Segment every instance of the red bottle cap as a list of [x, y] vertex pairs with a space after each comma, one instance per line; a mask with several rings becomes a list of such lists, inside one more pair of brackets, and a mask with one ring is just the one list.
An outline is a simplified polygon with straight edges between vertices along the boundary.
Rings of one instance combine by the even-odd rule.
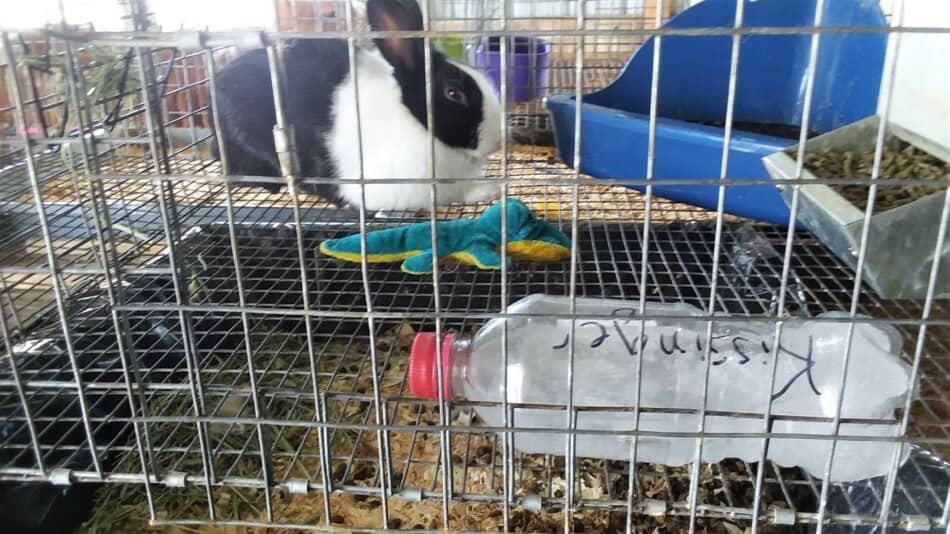
[[[438, 390], [437, 369], [438, 356], [436, 351], [437, 345], [436, 333], [430, 332], [423, 332], [417, 334], [410, 350], [408, 376], [409, 386], [412, 394], [418, 397], [430, 399], [436, 399]], [[452, 367], [452, 351], [455, 339], [454, 334], [444, 333], [442, 339], [442, 359], [443, 399], [448, 399], [452, 396], [450, 371]]]

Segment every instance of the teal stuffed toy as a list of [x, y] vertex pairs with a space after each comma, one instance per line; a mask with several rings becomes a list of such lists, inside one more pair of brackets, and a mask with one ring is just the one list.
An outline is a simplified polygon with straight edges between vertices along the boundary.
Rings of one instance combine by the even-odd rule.
[[[501, 226], [502, 204], [499, 200], [476, 219], [462, 219], [436, 222], [439, 260], [448, 259], [475, 266], [481, 269], [501, 269]], [[549, 223], [540, 219], [521, 201], [511, 198], [507, 202], [507, 258], [509, 267], [512, 259], [532, 261], [560, 261], [570, 256], [571, 241], [568, 237]], [[402, 261], [401, 271], [413, 274], [431, 273], [433, 256], [431, 222], [366, 232], [367, 261], [373, 263]], [[360, 263], [360, 234], [354, 234], [343, 238], [324, 241], [320, 246], [320, 252], [335, 258]]]

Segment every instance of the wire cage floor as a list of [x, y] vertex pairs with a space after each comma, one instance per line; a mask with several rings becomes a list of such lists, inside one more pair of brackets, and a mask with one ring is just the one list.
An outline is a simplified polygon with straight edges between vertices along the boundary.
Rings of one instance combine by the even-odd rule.
[[[74, 262], [60, 266], [65, 276], [74, 275], [67, 311], [103, 479], [113, 483], [109, 495], [143, 480], [127, 402], [122, 356], [135, 359], [149, 443], [153, 497], [170, 523], [209, 516], [207, 507], [177, 509], [172, 505], [212, 499], [218, 520], [263, 521], [264, 491], [275, 491], [273, 522], [304, 526], [323, 523], [324, 460], [329, 481], [331, 524], [381, 528], [382, 486], [391, 526], [437, 528], [444, 480], [439, 442], [437, 403], [413, 398], [406, 387], [408, 345], [414, 332], [433, 328], [434, 297], [432, 279], [403, 274], [396, 265], [370, 265], [368, 281], [376, 315], [370, 332], [360, 267], [331, 260], [315, 251], [320, 240], [359, 230], [354, 213], [331, 208], [318, 199], [304, 199], [299, 250], [289, 195], [235, 188], [235, 231], [244, 284], [244, 308], [240, 307], [221, 182], [173, 181], [182, 233], [176, 252], [190, 310], [179, 313], [153, 184], [146, 180], [105, 180], [103, 189], [123, 201], [109, 204], [123, 266], [125, 302], [115, 308], [129, 320], [122, 351], [100, 278], [87, 276], [95, 251], [90, 240], [78, 238], [84, 207], [70, 202], [71, 177], [47, 181], [44, 191], [53, 236], [77, 250]], [[577, 296], [637, 299], [644, 283], [650, 300], [706, 305], [713, 276], [718, 277], [717, 310], [739, 315], [775, 314], [785, 231], [728, 217], [723, 223], [718, 273], [713, 273], [715, 214], [656, 198], [652, 201], [647, 280], [639, 280], [645, 197], [624, 187], [583, 185], [579, 192]], [[17, 365], [46, 469], [67, 468], [73, 481], [99, 480], [83, 431], [74, 377], [49, 295], [29, 328], [15, 337]], [[940, 524], [946, 517], [948, 431], [947, 402], [950, 335], [941, 323], [929, 327], [921, 374], [920, 398], [914, 403], [909, 436], [918, 446], [899, 476], [889, 519], [896, 525]], [[629, 485], [637, 503], [661, 503], [662, 518], [642, 514], [645, 522], [689, 517], [690, 469], [637, 464], [632, 487], [628, 463], [577, 459], [576, 514], [609, 530], [627, 508]], [[456, 402], [451, 412], [452, 528], [499, 529], [504, 486], [500, 438], [480, 430], [479, 421], [465, 402]], [[849, 307], [855, 274], [814, 238], [801, 232], [795, 238], [786, 304], [789, 315], [806, 316]], [[513, 152], [507, 171], [516, 182], [507, 190], [568, 231], [571, 217], [572, 172], [540, 147]], [[515, 454], [512, 487], [516, 506], [539, 498], [544, 511], [519, 510], [512, 520], [534, 529], [557, 528], [567, 488], [564, 457]], [[469, 332], [501, 309], [501, 273], [448, 267], [439, 274], [442, 327]], [[751, 517], [757, 464], [727, 461], [702, 467], [697, 514], [708, 521], [740, 521]], [[779, 529], [783, 516], [771, 509], [795, 510], [797, 523], [815, 522], [821, 482], [797, 470], [768, 465], [764, 475], [762, 519]], [[37, 468], [8, 359], [0, 377], [5, 430], [0, 476], [47, 479]], [[879, 519], [883, 480], [833, 485], [827, 516], [835, 523], [873, 523]], [[525, 264], [509, 271], [507, 293], [511, 301], [532, 293], [567, 294], [569, 266]], [[25, 313], [26, 288], [44, 294], [45, 255], [24, 254], [19, 269], [5, 269], [5, 311]], [[861, 314], [902, 324], [906, 348], [914, 343], [922, 310], [918, 301], [882, 301], [865, 289], [858, 306]], [[263, 415], [255, 421], [249, 386], [245, 318]], [[173, 163], [176, 174], [216, 174], [216, 164], [182, 160]], [[115, 160], [114, 175], [135, 175], [149, 170], [137, 159]], [[200, 382], [205, 421], [189, 419], [194, 400], [189, 382]], [[302, 249], [308, 274], [309, 320], [305, 315], [298, 254]], [[438, 217], [474, 216], [486, 206], [449, 206]], [[379, 383], [381, 414], [391, 430], [378, 434], [373, 381]], [[238, 498], [253, 502], [260, 514], [241, 515], [228, 503]], [[203, 471], [201, 434], [213, 459], [213, 481]], [[326, 422], [328, 451], [321, 453], [317, 416]], [[946, 302], [935, 301], [932, 320], [950, 318]], [[261, 452], [254, 423], [262, 420], [269, 448]], [[15, 228], [29, 228], [30, 212], [24, 207]], [[306, 495], [289, 493], [305, 479], [312, 492]], [[398, 223], [426, 219], [422, 214], [402, 214]], [[265, 480], [261, 459], [267, 457], [272, 480]], [[380, 470], [380, 438], [385, 439], [385, 465]], [[394, 223], [392, 219], [373, 219], [370, 228]], [[184, 487], [165, 487], [183, 473]], [[189, 328], [194, 345], [182, 334]]]

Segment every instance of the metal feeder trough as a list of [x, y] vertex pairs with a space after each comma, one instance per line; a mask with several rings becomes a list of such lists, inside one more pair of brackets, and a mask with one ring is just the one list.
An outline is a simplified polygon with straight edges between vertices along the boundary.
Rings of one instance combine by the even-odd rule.
[[[933, 261], [937, 236], [946, 194], [945, 190], [871, 216], [863, 279], [884, 299], [925, 299]], [[842, 260], [856, 269], [865, 213], [826, 184], [805, 184], [800, 187], [798, 219]], [[831, 149], [861, 152], [874, 150], [880, 118], [872, 116], [806, 141], [806, 152], [818, 152]], [[796, 167], [796, 145], [763, 158], [765, 166], [773, 179], [794, 179]], [[941, 265], [935, 287], [935, 298], [950, 298], [950, 240], [945, 240], [940, 250]], [[888, 122], [887, 133], [925, 149], [946, 161], [947, 153], [919, 141], [917, 137]], [[781, 183], [778, 187], [785, 202], [790, 205], [794, 188]], [[805, 168], [802, 175], [803, 181], [818, 179]]]

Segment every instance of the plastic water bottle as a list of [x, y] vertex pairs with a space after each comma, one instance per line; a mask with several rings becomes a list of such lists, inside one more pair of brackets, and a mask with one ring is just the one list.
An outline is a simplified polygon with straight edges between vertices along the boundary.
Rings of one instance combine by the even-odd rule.
[[[847, 341], [848, 323], [810, 320], [786, 322], [774, 352], [774, 323], [716, 317], [711, 338], [706, 337], [707, 320], [696, 307], [684, 304], [647, 303], [646, 315], [671, 317], [643, 320], [637, 316], [638, 303], [614, 300], [578, 298], [576, 315], [611, 317], [597, 320], [577, 319], [572, 341], [570, 318], [534, 316], [499, 318], [487, 322], [471, 340], [445, 334], [442, 341], [444, 397], [501, 403], [503, 392], [502, 326], [508, 321], [507, 402], [540, 406], [513, 408], [514, 447], [523, 453], [565, 454], [564, 434], [520, 431], [526, 428], [567, 429], [566, 407], [570, 342], [574, 344], [573, 386], [577, 429], [634, 432], [638, 359], [642, 359], [639, 431], [637, 461], [673, 465], [692, 463], [698, 442], [695, 437], [656, 435], [662, 432], [697, 432], [708, 370], [705, 433], [763, 433], [763, 413], [772, 398], [772, 432], [800, 436], [771, 438], [767, 457], [781, 466], [799, 466], [817, 478], [823, 477], [831, 443]], [[897, 436], [899, 431], [894, 412], [910, 393], [910, 366], [901, 359], [901, 338], [893, 326], [855, 323], [838, 436]], [[897, 446], [892, 441], [838, 440], [830, 479], [834, 481], [853, 481], [888, 473]], [[416, 397], [437, 398], [435, 334], [419, 333], [414, 341], [409, 362], [409, 386]], [[705, 437], [702, 446], [702, 460], [712, 463], [729, 457], [757, 463], [761, 457], [762, 437]], [[631, 456], [632, 435], [577, 434], [576, 455], [627, 461]], [[509, 315], [569, 314], [569, 298], [533, 294], [509, 306]], [[489, 426], [503, 427], [501, 404], [475, 408]], [[777, 353], [774, 386], [769, 392], [773, 353]], [[818, 317], [847, 317], [842, 312], [828, 312]], [[902, 462], [910, 451], [903, 445]]]

